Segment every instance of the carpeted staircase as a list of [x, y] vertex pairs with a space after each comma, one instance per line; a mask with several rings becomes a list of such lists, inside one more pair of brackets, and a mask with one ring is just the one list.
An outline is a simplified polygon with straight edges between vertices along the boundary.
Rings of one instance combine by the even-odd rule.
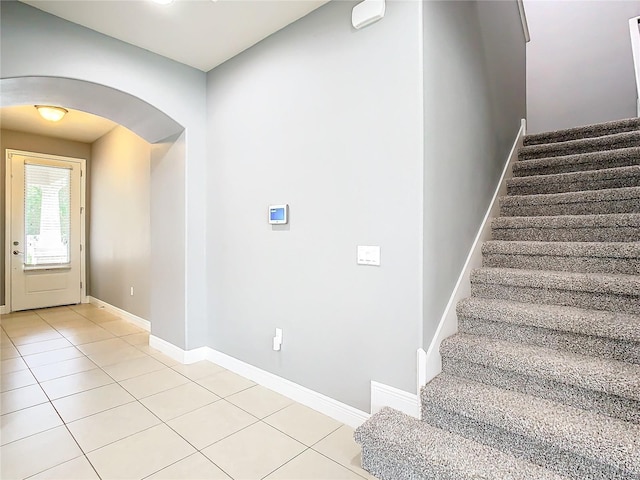
[[362, 467], [383, 480], [554, 479], [640, 480], [640, 119], [631, 119], [560, 131], [526, 136], [507, 186], [508, 195], [500, 199], [501, 216], [492, 221], [493, 240], [483, 243], [483, 265], [471, 275], [471, 296], [456, 305], [460, 332], [442, 342], [440, 350], [444, 371], [421, 390], [422, 421], [385, 407], [355, 431], [355, 438], [362, 446]]

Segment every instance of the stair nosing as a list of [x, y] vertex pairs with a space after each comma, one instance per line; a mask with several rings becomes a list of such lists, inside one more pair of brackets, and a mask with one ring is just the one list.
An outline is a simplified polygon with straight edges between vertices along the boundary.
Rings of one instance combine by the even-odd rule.
[[490, 255], [494, 254], [509, 255], [564, 257], [576, 257], [640, 259], [640, 242], [561, 242], [518, 240], [486, 240], [481, 247], [483, 255]]
[[[640, 286], [640, 276], [635, 275], [623, 274], [572, 272], [548, 270], [538, 270], [495, 267], [481, 267], [474, 269], [471, 273], [471, 284], [477, 283], [492, 284], [514, 286], [533, 286], [529, 280], [534, 279], [543, 279], [547, 284], [544, 288], [550, 288], [575, 291], [579, 289], [573, 288], [561, 288], [561, 286], [550, 285], [558, 282], [563, 279], [569, 279], [575, 281], [571, 286], [576, 286], [576, 283], [587, 283], [592, 282], [597, 283], [608, 282], [606, 283], [637, 284]], [[500, 274], [505, 275], [511, 279], [521, 279], [520, 283], [493, 281], [482, 281], [487, 279], [487, 275], [498, 275]], [[628, 293], [620, 292], [608, 292], [620, 295], [629, 295]], [[640, 289], [639, 287], [633, 296], [640, 296]], [[580, 291], [600, 293], [586, 289], [580, 289]]]
[[[640, 200], [640, 186], [633, 186], [629, 187], [623, 187], [592, 190], [585, 190], [568, 192], [546, 193], [523, 195], [506, 195], [499, 197], [499, 203], [501, 207], [539, 206], [540, 205], [569, 205], [583, 203], [592, 203], [615, 202], [630, 200]], [[610, 198], [594, 198], [597, 197], [605, 197], [609, 194]]]

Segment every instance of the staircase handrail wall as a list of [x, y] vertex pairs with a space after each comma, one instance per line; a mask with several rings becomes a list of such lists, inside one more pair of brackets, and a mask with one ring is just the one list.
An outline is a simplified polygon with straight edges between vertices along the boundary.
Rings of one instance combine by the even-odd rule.
[[640, 117], [640, 17], [634, 17], [629, 20], [629, 24], [633, 57], [637, 94], [637, 116]]
[[494, 194], [459, 277], [438, 325], [436, 332], [426, 352], [422, 349], [418, 349], [418, 391], [431, 380], [442, 371], [442, 361], [439, 350], [441, 342], [458, 331], [458, 321], [456, 311], [456, 304], [461, 300], [470, 296], [470, 275], [473, 270], [482, 266], [482, 245], [484, 241], [491, 239], [491, 220], [499, 215], [499, 197], [506, 195], [506, 179], [512, 178], [512, 167], [518, 156], [518, 150], [522, 145], [526, 129], [526, 119], [521, 119], [521, 125], [505, 164]]

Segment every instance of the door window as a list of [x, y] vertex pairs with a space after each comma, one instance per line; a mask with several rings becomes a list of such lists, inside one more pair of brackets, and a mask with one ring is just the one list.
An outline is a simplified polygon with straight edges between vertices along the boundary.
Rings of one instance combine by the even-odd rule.
[[71, 169], [67, 168], [52, 166], [29, 164], [25, 162], [24, 192], [25, 198], [24, 220], [25, 230], [25, 249], [24, 262], [25, 266], [58, 265], [70, 263], [69, 239], [71, 190]]

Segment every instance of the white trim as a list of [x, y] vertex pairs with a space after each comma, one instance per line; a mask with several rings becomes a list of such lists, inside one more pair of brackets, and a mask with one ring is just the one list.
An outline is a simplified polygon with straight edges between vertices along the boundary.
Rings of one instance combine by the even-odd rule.
[[403, 412], [416, 418], [419, 418], [419, 406], [418, 395], [406, 392], [402, 390], [383, 384], [371, 380], [371, 413], [373, 414], [377, 412], [383, 407], [387, 406]]
[[416, 391], [420, 394], [421, 387], [427, 384], [427, 355], [426, 351], [422, 348], [418, 348], [417, 353], [417, 387]]
[[149, 346], [159, 351], [173, 359], [183, 364], [188, 364], [195, 363], [199, 361], [206, 360], [207, 358], [209, 347], [202, 347], [192, 350], [186, 351], [154, 335], [150, 335], [149, 340]]
[[634, 17], [629, 20], [630, 33], [632, 49], [632, 54], [634, 65], [634, 69], [636, 81], [637, 97], [637, 114], [640, 118], [640, 23], [640, 17]]
[[91, 296], [87, 296], [89, 302], [87, 302], [102, 308], [108, 311], [147, 331], [150, 331], [151, 327], [151, 323], [149, 321], [135, 315]]
[[7, 308], [5, 305], [0, 305], [0, 314], [4, 314], [8, 313]]
[[530, 34], [528, 26], [524, 4], [524, 0], [517, 0], [518, 7], [521, 21], [524, 35], [526, 44], [531, 41]]
[[186, 351], [154, 335], [150, 335], [149, 345], [177, 361], [184, 363], [192, 363], [202, 360], [208, 360], [250, 380], [283, 395], [352, 427], [356, 428], [369, 418], [369, 414], [281, 377], [266, 371], [208, 347], [201, 347], [197, 349]]
[[276, 375], [222, 353], [209, 348], [207, 359], [225, 368], [290, 398], [298, 402], [350, 426], [356, 428], [369, 418], [369, 414], [324, 395]]
[[526, 129], [526, 121], [522, 118], [521, 125], [506, 162], [496, 189], [488, 209], [468, 255], [462, 270], [439, 323], [438, 327], [426, 354], [426, 365], [418, 367], [420, 377], [418, 381], [420, 389], [442, 371], [442, 364], [439, 350], [441, 342], [446, 338], [456, 333], [458, 328], [458, 324], [456, 312], [456, 304], [461, 300], [470, 296], [470, 276], [472, 271], [482, 265], [482, 253], [481, 249], [483, 242], [491, 238], [491, 219], [499, 215], [499, 197], [506, 194], [506, 179], [512, 177], [512, 164], [517, 158], [518, 149], [522, 144]]
[[12, 184], [11, 180], [12, 164], [12, 154], [27, 156], [50, 160], [76, 163], [80, 164], [81, 173], [80, 192], [80, 205], [82, 210], [80, 220], [82, 252], [80, 256], [80, 274], [82, 286], [80, 290], [80, 299], [82, 303], [86, 303], [86, 291], [87, 287], [86, 270], [86, 181], [86, 159], [39, 153], [13, 149], [6, 149], [5, 158], [5, 256], [5, 304], [4, 308], [7, 314], [11, 312], [11, 247], [12, 193]]

